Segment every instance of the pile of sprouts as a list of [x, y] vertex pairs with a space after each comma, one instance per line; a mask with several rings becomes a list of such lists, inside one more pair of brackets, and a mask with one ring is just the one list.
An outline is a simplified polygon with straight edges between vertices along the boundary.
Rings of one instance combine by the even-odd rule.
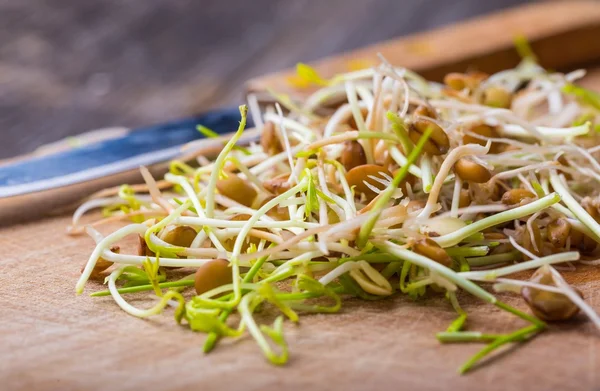
[[[558, 270], [581, 268], [580, 264], [599, 265], [600, 241], [600, 96], [575, 84], [586, 72], [549, 73], [528, 54], [518, 67], [490, 75], [478, 72], [448, 74], [442, 83], [430, 82], [407, 69], [391, 66], [382, 56], [380, 65], [324, 79], [311, 67], [299, 63], [295, 80], [312, 85], [312, 92], [301, 99], [270, 91], [275, 103], [260, 106], [256, 96], [249, 96], [249, 110], [260, 133], [260, 140], [245, 146], [236, 144], [247, 127], [248, 106], [240, 106], [240, 125], [216, 157], [198, 155], [186, 161], [173, 161], [166, 176], [157, 182], [143, 166], [144, 185], [121, 186], [92, 197], [75, 212], [70, 230], [74, 234], [85, 231], [97, 242], [76, 285], [76, 293], [82, 293], [88, 279], [104, 278], [108, 288], [91, 296], [111, 296], [123, 311], [144, 319], [173, 306], [175, 321], [207, 335], [203, 350], [209, 353], [220, 339], [251, 334], [270, 363], [283, 364], [289, 359], [283, 328], [286, 321], [297, 322], [302, 313], [337, 313], [346, 299], [380, 300], [403, 293], [415, 300], [433, 296], [445, 297], [458, 316], [446, 330], [436, 334], [440, 342], [480, 342], [486, 345], [459, 369], [463, 374], [487, 354], [506, 344], [526, 340], [547, 329], [547, 322], [568, 320], [581, 311], [600, 329], [600, 318], [577, 290], [565, 281]], [[460, 299], [468, 294], [526, 320], [527, 326], [502, 335], [468, 330], [467, 313], [460, 307]], [[523, 312], [499, 300], [494, 293], [502, 291], [520, 295], [531, 311]], [[157, 303], [146, 310], [127, 302], [128, 293], [145, 292], [154, 296]], [[137, 254], [122, 254], [117, 242], [132, 234], [139, 242]], [[113, 221], [131, 222], [105, 237], [94, 227]], [[104, 218], [86, 225], [79, 221], [86, 212], [102, 207]], [[279, 314], [273, 323], [264, 323], [260, 314], [266, 306]], [[204, 136], [214, 137], [212, 130], [198, 126]]]

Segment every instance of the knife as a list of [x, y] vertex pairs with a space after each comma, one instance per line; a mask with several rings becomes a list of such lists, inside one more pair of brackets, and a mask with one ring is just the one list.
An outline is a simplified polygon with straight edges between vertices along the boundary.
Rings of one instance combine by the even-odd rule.
[[[0, 223], [15, 222], [44, 214], [81, 200], [87, 195], [104, 188], [124, 183], [140, 182], [139, 166], [147, 166], [154, 175], [160, 175], [168, 170], [168, 162], [174, 159], [200, 154], [215, 155], [238, 127], [240, 119], [240, 110], [236, 107], [216, 110], [188, 118], [133, 130], [119, 129], [104, 132], [96, 131], [88, 139], [97, 139], [47, 153], [48, 148], [43, 148], [36, 153], [0, 164]], [[240, 143], [248, 143], [258, 138], [258, 132], [250, 128], [254, 125], [249, 121]], [[196, 128], [201, 124], [222, 136], [218, 138], [206, 138]], [[87, 139], [85, 135], [79, 139]]]

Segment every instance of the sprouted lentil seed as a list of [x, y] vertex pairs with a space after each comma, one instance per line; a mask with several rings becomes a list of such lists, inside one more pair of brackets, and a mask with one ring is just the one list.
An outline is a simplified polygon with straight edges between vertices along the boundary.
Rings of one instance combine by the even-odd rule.
[[[600, 187], [599, 136], [592, 130], [600, 121], [600, 98], [595, 94], [573, 84], [580, 73], [549, 73], [528, 57], [515, 69], [488, 75], [481, 73], [447, 74], [444, 85], [426, 81], [409, 70], [393, 67], [385, 61], [374, 68], [342, 74], [327, 80], [305, 64], [299, 64], [297, 77], [320, 88], [304, 101], [270, 91], [278, 104], [259, 113], [259, 105], [252, 105], [252, 114], [264, 128], [260, 142], [243, 147], [234, 145], [244, 131], [247, 107], [240, 106], [241, 126], [214, 162], [198, 155], [195, 162], [176, 162], [162, 181], [157, 182], [142, 168], [147, 186], [123, 187], [86, 202], [74, 215], [72, 233], [81, 232], [80, 217], [91, 208], [104, 207], [105, 221], [128, 218], [134, 222], [105, 237], [89, 226], [87, 231], [97, 243], [75, 288], [80, 295], [88, 279], [109, 268], [108, 289], [93, 296], [111, 295], [124, 312], [140, 317], [153, 316], [174, 305], [176, 321], [208, 335], [203, 351], [211, 351], [220, 338], [238, 336], [247, 329], [269, 361], [280, 366], [290, 356], [283, 332], [283, 317], [295, 322], [303, 312], [335, 313], [348, 295], [370, 300], [406, 293], [414, 298], [445, 293], [458, 318], [437, 338], [443, 342], [479, 342], [488, 344], [459, 369], [462, 374], [495, 349], [544, 331], [546, 321], [569, 319], [580, 310], [600, 329], [600, 317], [557, 273], [550, 279], [546, 265], [598, 258]], [[529, 322], [524, 328], [504, 334], [485, 334], [467, 329], [469, 316], [459, 306], [456, 290], [461, 290]], [[498, 280], [501, 287], [516, 283], [534, 316], [506, 305], [480, 283]], [[145, 291], [157, 295], [157, 304], [146, 311], [126, 302], [126, 293]], [[139, 235], [140, 247], [135, 255], [121, 254], [113, 245], [128, 235]], [[271, 326], [260, 323], [255, 311], [260, 304], [269, 304], [281, 314]], [[502, 276], [541, 267], [530, 282], [510, 280]], [[176, 281], [167, 267], [192, 267], [197, 272]], [[237, 312], [242, 323], [235, 330], [227, 318]], [[183, 297], [193, 286], [196, 295]]]
[[[562, 321], [570, 319], [579, 312], [579, 308], [562, 293], [545, 291], [534, 287], [524, 286], [521, 291], [522, 295], [534, 314], [539, 318], [546, 321]], [[530, 279], [534, 283], [552, 286], [553, 282], [551, 273], [546, 265], [537, 270]], [[577, 290], [577, 294], [583, 298], [583, 295]]]

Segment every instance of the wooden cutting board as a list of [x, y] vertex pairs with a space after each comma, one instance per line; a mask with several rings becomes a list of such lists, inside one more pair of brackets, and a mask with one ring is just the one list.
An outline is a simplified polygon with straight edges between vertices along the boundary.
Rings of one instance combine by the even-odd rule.
[[[201, 348], [205, 336], [175, 325], [170, 313], [147, 320], [134, 318], [123, 313], [110, 298], [89, 298], [87, 294], [102, 288], [99, 282], [90, 282], [83, 296], [75, 296], [74, 287], [81, 267], [93, 248], [93, 241], [86, 237], [69, 237], [64, 233], [70, 217], [61, 216], [0, 229], [0, 390], [129, 390], [146, 389], [167, 390], [216, 389], [271, 390], [294, 389], [314, 390], [347, 389], [550, 390], [600, 390], [600, 334], [583, 317], [572, 323], [552, 327], [550, 331], [527, 343], [498, 354], [467, 376], [456, 374], [458, 366], [479, 349], [481, 345], [440, 345], [433, 336], [447, 326], [455, 314], [444, 301], [436, 298], [414, 302], [402, 296], [371, 303], [354, 300], [346, 302], [340, 314], [303, 316], [300, 325], [286, 324], [286, 336], [291, 352], [289, 364], [282, 368], [270, 366], [250, 337], [221, 343], [210, 355], [203, 355]], [[381, 52], [393, 63], [410, 67], [434, 79], [451, 70], [464, 70], [468, 65], [488, 72], [515, 65], [517, 58], [511, 45], [514, 34], [528, 35], [545, 66], [567, 69], [583, 63], [593, 70], [583, 84], [600, 89], [600, 3], [571, 1], [562, 3], [543, 3], [504, 12], [462, 24], [378, 45], [317, 63], [326, 75], [347, 69], [349, 60], [374, 61], [376, 52]], [[504, 333], [521, 326], [521, 322], [510, 315], [465, 296], [463, 300], [470, 315], [469, 329]], [[600, 269], [587, 268], [565, 276], [584, 292], [588, 302], [600, 311]], [[285, 73], [250, 81], [249, 88], [256, 90], [268, 86], [286, 89]], [[525, 308], [518, 297], [502, 297], [514, 306]], [[139, 295], [135, 304], [148, 304], [145, 295]], [[115, 226], [101, 229], [106, 234]]]

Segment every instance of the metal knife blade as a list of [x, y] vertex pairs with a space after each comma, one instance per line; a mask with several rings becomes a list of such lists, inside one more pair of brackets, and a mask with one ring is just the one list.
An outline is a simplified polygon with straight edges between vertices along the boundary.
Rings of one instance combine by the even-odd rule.
[[[238, 107], [217, 110], [198, 115], [194, 117], [128, 131], [108, 139], [53, 153], [31, 156], [0, 164], [0, 218], [10, 218], [29, 217], [80, 199], [99, 189], [139, 178], [138, 168], [143, 165], [147, 166], [155, 172], [165, 168], [167, 162], [182, 155], [182, 146], [194, 140], [202, 139], [203, 135], [197, 129], [197, 125], [203, 125], [225, 137], [238, 128], [240, 117]], [[223, 140], [205, 139], [194, 143], [194, 148], [219, 147]], [[253, 133], [244, 138], [246, 143], [257, 136]], [[250, 122], [246, 128], [252, 127]]]

